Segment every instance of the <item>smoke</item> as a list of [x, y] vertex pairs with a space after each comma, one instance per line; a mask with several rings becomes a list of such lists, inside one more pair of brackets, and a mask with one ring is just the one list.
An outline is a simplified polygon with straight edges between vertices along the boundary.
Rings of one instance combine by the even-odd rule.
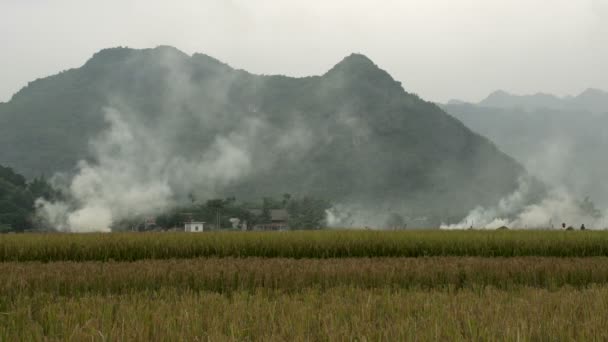
[[170, 148], [169, 142], [163, 139], [156, 129], [151, 129], [135, 122], [129, 123], [124, 114], [114, 108], [106, 108], [105, 118], [109, 126], [107, 130], [90, 144], [95, 163], [81, 161], [78, 166], [78, 171], [66, 189], [70, 198], [69, 202], [59, 202], [51, 203], [41, 199], [37, 201], [38, 215], [60, 231], [82, 232], [97, 231], [109, 231], [113, 222], [130, 217], [157, 214], [175, 205], [180, 199], [186, 196], [187, 191], [202, 190], [212, 195], [215, 188], [239, 178], [251, 169], [251, 155], [247, 149], [248, 137], [255, 132], [256, 125], [250, 122], [244, 127], [226, 136], [216, 137], [212, 144], [202, 151], [198, 159], [186, 159]]
[[442, 224], [440, 229], [466, 229], [470, 228], [481, 229], [496, 229], [502, 227], [518, 229], [556, 229], [561, 228], [562, 223], [578, 228], [583, 224], [588, 228], [597, 229], [603, 228], [606, 223], [606, 218], [588, 200], [580, 201], [575, 198], [564, 188], [555, 188], [548, 192], [546, 196], [536, 203], [529, 203], [528, 199], [532, 196], [529, 178], [521, 178], [519, 188], [508, 196], [500, 200], [498, 205], [490, 208], [478, 207], [472, 210], [463, 220], [455, 224]]
[[[89, 158], [79, 162], [73, 178], [62, 174], [56, 175], [57, 183], [67, 196], [65, 201], [51, 202], [40, 199], [36, 203], [38, 217], [56, 230], [75, 232], [110, 231], [114, 223], [127, 219], [155, 216], [177, 206], [190, 202], [193, 195], [197, 199], [208, 199], [226, 195], [226, 189], [250, 176], [276, 167], [277, 159], [297, 155], [310, 148], [315, 136], [303, 120], [285, 120], [280, 128], [270, 123], [266, 113], [260, 110], [253, 97], [250, 103], [236, 105], [230, 98], [234, 79], [240, 75], [206, 56], [190, 57], [173, 48], [160, 47], [144, 53], [136, 54], [119, 66], [125, 70], [111, 70], [115, 74], [106, 91], [107, 105], [102, 111], [105, 125], [98, 135], [89, 142]], [[212, 65], [203, 83], [196, 81], [194, 70], [206, 70], [205, 63]], [[149, 93], [159, 93], [151, 102], [140, 102], [141, 98], [150, 99]], [[124, 76], [126, 80], [115, 80]]]

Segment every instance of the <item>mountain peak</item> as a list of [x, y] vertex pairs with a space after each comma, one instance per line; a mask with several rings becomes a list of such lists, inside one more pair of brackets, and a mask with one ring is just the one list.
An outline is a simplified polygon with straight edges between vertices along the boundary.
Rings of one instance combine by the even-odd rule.
[[190, 58], [187, 54], [180, 50], [174, 47], [166, 45], [160, 45], [154, 48], [144, 49], [135, 49], [127, 47], [116, 47], [103, 49], [95, 53], [85, 64], [87, 66], [92, 66], [107, 65], [123, 61], [133, 56], [139, 56], [147, 54], [149, 55], [170, 56], [185, 58]]
[[375, 65], [372, 60], [365, 55], [360, 53], [352, 53], [346, 57], [338, 64], [343, 63], [366, 63], [370, 64]]
[[605, 96], [608, 95], [608, 93], [602, 90], [595, 88], [588, 88], [576, 97], [580, 98], [601, 96]]
[[93, 54], [93, 55], [84, 65], [90, 65], [105, 64], [109, 62], [117, 61], [123, 59], [127, 57], [136, 51], [134, 49], [126, 47], [114, 47], [110, 48], [103, 49]]
[[150, 49], [149, 50], [157, 52], [169, 53], [173, 53], [178, 54], [185, 56], [189, 56], [187, 54], [175, 47], [167, 45], [159, 45], [154, 48]]
[[509, 97], [514, 96], [504, 90], [498, 89], [500, 90], [497, 90], [488, 95], [486, 99], [497, 98]]
[[367, 81], [364, 83], [373, 84], [377, 87], [385, 87], [389, 88], [401, 83], [395, 81], [389, 73], [382, 69], [366, 56], [358, 53], [353, 53], [343, 59], [328, 71], [324, 76], [329, 79], [344, 81], [347, 80], [355, 84], [359, 81]]
[[352, 53], [344, 58], [332, 68], [329, 72], [336, 70], [364, 69], [379, 69], [377, 65], [368, 57], [362, 54], [356, 53]]

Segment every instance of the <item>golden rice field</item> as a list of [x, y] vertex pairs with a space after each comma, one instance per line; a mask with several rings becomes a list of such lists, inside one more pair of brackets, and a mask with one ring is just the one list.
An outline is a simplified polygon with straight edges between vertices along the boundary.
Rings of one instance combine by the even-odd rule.
[[215, 257], [314, 258], [381, 257], [475, 256], [494, 257], [537, 256], [574, 257], [608, 256], [608, 231], [441, 231], [437, 230], [421, 231], [325, 231], [266, 232], [161, 233], [63, 234], [26, 234], [0, 235], [0, 261], [129, 261], [153, 259]]
[[608, 234], [601, 232], [510, 231], [506, 232], [414, 232], [319, 231], [315, 232], [181, 234], [28, 234], [0, 235], [0, 341], [396, 341], [467, 341], [474, 340], [515, 341], [537, 341], [608, 340]]

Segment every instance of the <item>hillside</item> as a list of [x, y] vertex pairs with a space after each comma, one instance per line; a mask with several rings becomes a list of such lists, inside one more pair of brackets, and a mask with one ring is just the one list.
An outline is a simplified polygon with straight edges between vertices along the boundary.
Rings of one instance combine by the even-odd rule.
[[[407, 216], [427, 216], [427, 226], [445, 219], [456, 220], [478, 204], [491, 205], [515, 189], [524, 169], [485, 138], [474, 133], [435, 105], [404, 91], [401, 84], [363, 55], [355, 54], [347, 57], [321, 76], [299, 78], [257, 75], [233, 68], [202, 53], [189, 56], [170, 46], [142, 50], [115, 48], [100, 51], [81, 67], [31, 82], [7, 103], [0, 105], [0, 162], [13, 167], [29, 177], [65, 172], [71, 175], [78, 174], [95, 185], [79, 180], [81, 201], [107, 204], [114, 215], [126, 216], [134, 202], [145, 202], [144, 210], [158, 210], [167, 205], [167, 199], [208, 198], [230, 194], [240, 198], [270, 196], [286, 193], [324, 198], [357, 210], [346, 224], [378, 224], [392, 211]], [[97, 196], [113, 197], [111, 204], [99, 200]], [[122, 202], [118, 193], [129, 193]], [[79, 159], [89, 162], [76, 167]], [[154, 196], [163, 198], [157, 201], [149, 200]]]
[[499, 102], [497, 92], [478, 104], [451, 102], [443, 107], [447, 112], [460, 120], [473, 130], [491, 139], [504, 151], [524, 164], [527, 170], [548, 184], [565, 187], [580, 199], [588, 196], [604, 207], [608, 206], [608, 186], [604, 181], [604, 175], [608, 160], [604, 155], [603, 149], [608, 143], [608, 134], [605, 129], [608, 125], [608, 93], [598, 90], [587, 90], [578, 96], [561, 98], [548, 94], [543, 96], [544, 102], [539, 101], [539, 95], [521, 96], [504, 95]]

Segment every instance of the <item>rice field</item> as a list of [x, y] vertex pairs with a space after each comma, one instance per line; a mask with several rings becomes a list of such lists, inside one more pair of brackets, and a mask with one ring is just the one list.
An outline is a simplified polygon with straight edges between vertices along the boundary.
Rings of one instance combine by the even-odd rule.
[[163, 288], [215, 292], [223, 294], [242, 291], [275, 290], [293, 293], [309, 288], [324, 289], [343, 286], [363, 289], [380, 288], [429, 290], [437, 289], [448, 290], [491, 288], [508, 290], [524, 287], [555, 289], [566, 286], [579, 289], [595, 285], [608, 283], [608, 257], [582, 258], [557, 258], [535, 257], [502, 258], [454, 257], [430, 257], [426, 258], [370, 258], [312, 259], [215, 258], [207, 259], [159, 260], [128, 262], [14, 262], [0, 263], [0, 292], [5, 296], [46, 292], [64, 296], [96, 294], [126, 294], [139, 291], [153, 291]]
[[123, 234], [28, 234], [0, 236], [0, 341], [340, 341], [347, 340], [462, 341], [479, 340], [534, 341], [608, 340], [608, 234], [603, 232], [515, 231], [428, 231], [406, 232], [344, 231], [303, 231], [279, 233], [213, 233], [195, 234], [175, 233]]
[[608, 232], [598, 231], [402, 231], [395, 232], [378, 231], [299, 231], [295, 232], [227, 232], [205, 233], [123, 233], [101, 234], [26, 234], [0, 235], [0, 261], [131, 261], [151, 259], [218, 257], [309, 258], [391, 257], [469, 256], [492, 257], [539, 256], [556, 257], [579, 257], [608, 256]]
[[237, 292], [228, 296], [212, 292], [167, 289], [151, 292], [141, 292], [112, 296], [98, 294], [72, 297], [60, 297], [46, 293], [13, 297], [8, 306], [4, 306], [1, 319], [0, 340], [5, 341], [253, 341], [526, 341], [604, 341], [608, 339], [606, 308], [608, 304], [608, 288], [594, 287], [577, 291], [567, 288], [551, 291], [529, 287], [507, 292], [489, 288], [481, 291], [465, 290], [456, 292], [413, 290], [367, 289], [337, 287], [325, 290], [307, 289], [293, 295], [279, 291]]

